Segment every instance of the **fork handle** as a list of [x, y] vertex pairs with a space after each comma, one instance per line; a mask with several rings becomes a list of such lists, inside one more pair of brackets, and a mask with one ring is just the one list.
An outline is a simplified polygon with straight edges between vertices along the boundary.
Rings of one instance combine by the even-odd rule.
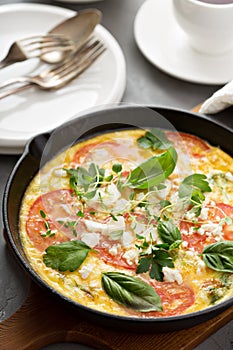
[[[8, 89], [2, 92], [0, 92], [0, 99], [2, 99], [6, 97], [19, 92], [27, 89], [33, 85], [33, 84], [31, 81], [30, 77], [24, 76], [25, 77], [21, 77], [10, 79], [1, 84], [0, 85], [0, 90], [3, 89], [13, 86], [11, 89]], [[18, 85], [19, 84], [21, 85]]]
[[8, 90], [1, 93], [0, 94], [0, 100], [6, 97], [17, 93], [25, 90], [33, 86], [35, 84], [31, 83], [24, 83], [26, 84], [10, 89], [8, 89]]
[[3, 61], [0, 61], [0, 69], [5, 67], [11, 64], [11, 63], [5, 60], [1, 60]]

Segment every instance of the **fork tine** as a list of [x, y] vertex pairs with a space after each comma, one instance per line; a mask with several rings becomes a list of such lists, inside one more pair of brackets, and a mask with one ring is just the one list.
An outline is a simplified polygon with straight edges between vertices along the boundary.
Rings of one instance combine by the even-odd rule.
[[64, 71], [60, 73], [59, 77], [56, 78], [60, 79], [63, 79], [65, 85], [69, 81], [73, 80], [75, 78], [88, 68], [106, 49], [103, 45], [103, 44], [99, 43], [99, 45], [93, 48], [85, 55], [83, 57], [80, 61], [76, 59], [72, 60], [68, 66]]
[[78, 59], [77, 57], [72, 60], [67, 68], [67, 70], [63, 72], [64, 73], [59, 76], [63, 77], [68, 74], [71, 73], [77, 69], [79, 69], [82, 65], [86, 65], [86, 64], [94, 62], [97, 57], [105, 50], [104, 46], [100, 43], [98, 43], [98, 44], [94, 46], [89, 50], [87, 48], [87, 51]]
[[89, 54], [90, 55], [97, 46], [100, 45], [102, 46], [102, 42], [101, 44], [100, 41], [96, 40], [96, 41], [90, 44], [90, 46], [84, 47], [82, 48], [74, 54], [69, 59], [58, 66], [57, 66], [49, 71], [51, 75], [63, 75], [71, 69], [72, 70], [75, 64], [81, 64], [82, 60], [89, 56], [87, 55]]

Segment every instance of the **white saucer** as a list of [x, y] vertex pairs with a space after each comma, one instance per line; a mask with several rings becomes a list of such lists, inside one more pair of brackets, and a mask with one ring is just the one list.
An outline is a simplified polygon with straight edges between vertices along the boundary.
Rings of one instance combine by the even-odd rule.
[[[95, 30], [95, 36], [103, 41], [107, 49], [101, 57], [85, 72], [81, 76], [65, 87], [59, 90], [47, 92], [34, 88], [6, 98], [0, 101], [0, 153], [20, 153], [28, 139], [37, 134], [55, 128], [84, 110], [98, 106], [120, 102], [125, 89], [126, 79], [126, 71], [125, 60], [121, 48], [113, 36], [103, 26], [98, 25]], [[58, 23], [64, 19], [73, 16], [76, 12], [66, 9], [54, 6], [35, 4], [20, 4], [0, 5], [1, 60], [4, 57], [11, 43], [20, 38], [38, 34], [44, 34]], [[0, 83], [7, 79], [22, 75], [34, 74], [41, 64], [38, 59], [31, 59], [5, 68], [0, 70]]]
[[192, 82], [206, 84], [224, 84], [233, 79], [233, 51], [223, 55], [215, 56], [201, 54], [191, 48], [189, 45], [185, 34], [178, 25], [173, 15], [172, 4], [172, 0], [148, 0], [143, 3], [136, 16], [134, 26], [134, 32], [136, 41], [139, 48], [145, 57], [153, 64], [163, 71], [177, 78]]

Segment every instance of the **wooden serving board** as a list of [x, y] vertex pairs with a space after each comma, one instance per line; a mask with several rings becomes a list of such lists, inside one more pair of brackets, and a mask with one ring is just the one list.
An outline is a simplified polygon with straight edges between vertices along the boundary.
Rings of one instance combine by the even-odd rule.
[[14, 313], [11, 317], [0, 323], [0, 350], [37, 350], [46, 345], [57, 342], [75, 342], [93, 347], [102, 350], [140, 350], [145, 349], [149, 350], [168, 349], [191, 350], [223, 326], [229, 321], [233, 319], [233, 306], [218, 316], [200, 325], [184, 330], [174, 332], [150, 334], [118, 331], [115, 329], [106, 329], [81, 318], [76, 310], [72, 310], [57, 300], [49, 293], [32, 282], [31, 283], [29, 293], [25, 301], [19, 310]]

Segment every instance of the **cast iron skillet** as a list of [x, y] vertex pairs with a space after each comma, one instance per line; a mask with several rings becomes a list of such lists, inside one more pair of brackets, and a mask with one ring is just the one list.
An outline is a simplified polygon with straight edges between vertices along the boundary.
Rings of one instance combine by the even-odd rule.
[[173, 331], [194, 326], [199, 323], [206, 321], [220, 313], [233, 304], [233, 298], [211, 307], [202, 311], [184, 315], [160, 318], [151, 318], [147, 319], [117, 316], [93, 310], [69, 299], [54, 290], [43, 281], [31, 267], [23, 251], [19, 237], [18, 224], [19, 212], [22, 198], [26, 188], [39, 169], [40, 166], [57, 154], [74, 143], [78, 136], [82, 135], [82, 138], [87, 138], [96, 134], [118, 129], [136, 127], [159, 127], [172, 128], [172, 124], [177, 130], [194, 134], [208, 141], [215, 146], [221, 146], [221, 149], [233, 156], [232, 129], [214, 122], [208, 118], [185, 111], [165, 108], [155, 107], [123, 106], [125, 107], [115, 107], [104, 110], [92, 112], [88, 113], [65, 124], [59, 128], [53, 134], [52, 132], [39, 135], [35, 137], [27, 143], [23, 154], [13, 170], [8, 180], [5, 190], [3, 202], [3, 217], [7, 240], [16, 257], [20, 264], [39, 285], [47, 289], [62, 301], [76, 309], [78, 313], [101, 325], [126, 329], [133, 331], [151, 331], [156, 332]]

